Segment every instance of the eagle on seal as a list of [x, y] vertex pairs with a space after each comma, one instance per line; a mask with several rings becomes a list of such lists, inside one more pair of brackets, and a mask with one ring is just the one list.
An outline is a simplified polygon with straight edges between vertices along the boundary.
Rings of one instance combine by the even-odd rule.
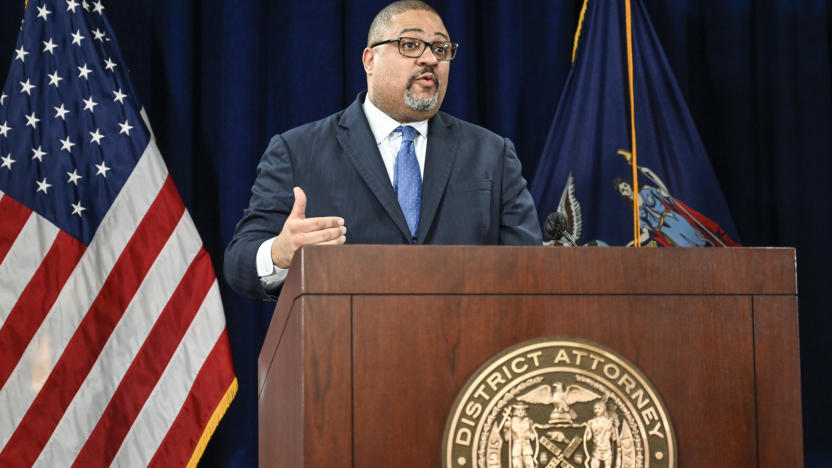
[[538, 404], [549, 404], [553, 405], [553, 409], [548, 420], [550, 424], [562, 423], [571, 424], [578, 415], [570, 407], [572, 404], [592, 401], [601, 398], [601, 395], [578, 385], [570, 385], [564, 390], [563, 383], [556, 382], [551, 385], [541, 385], [523, 395], [516, 397], [522, 402]]

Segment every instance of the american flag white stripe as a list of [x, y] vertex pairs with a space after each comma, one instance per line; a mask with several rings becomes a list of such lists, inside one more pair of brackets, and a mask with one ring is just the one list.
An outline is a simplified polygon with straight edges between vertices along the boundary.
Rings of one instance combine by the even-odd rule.
[[31, 387], [33, 364], [44, 362], [36, 358], [38, 344], [46, 340], [51, 343], [51, 365], [55, 364], [84, 316], [84, 311], [88, 310], [121, 253], [158, 193], [168, 174], [155, 143], [151, 141], [127, 182], [103, 220], [91, 243], [77, 266], [75, 272], [68, 280], [46, 318], [4, 386], [0, 391], [0, 401], [8, 402], [7, 409], [0, 420], [0, 447], [6, 444], [36, 396]]
[[167, 302], [173, 293], [201, 246], [196, 229], [189, 215], [185, 213], [165, 246], [157, 258], [121, 320], [114, 331], [87, 378], [85, 383], [76, 395], [34, 466], [51, 467], [74, 460], [84, 443], [91, 433], [125, 373]]
[[189, 392], [196, 377], [203, 365], [210, 365], [204, 361], [225, 329], [224, 317], [209, 312], [222, 302], [216, 281], [211, 288], [169, 364], [127, 435], [112, 464], [114, 466], [144, 466], [148, 464], [176, 417]]
[[[0, 275], [3, 285], [0, 289], [0, 304], [15, 304], [21, 294], [42, 262], [59, 231], [54, 225], [34, 212], [29, 217], [0, 265]], [[0, 312], [0, 323], [5, 321], [12, 308], [1, 307]]]

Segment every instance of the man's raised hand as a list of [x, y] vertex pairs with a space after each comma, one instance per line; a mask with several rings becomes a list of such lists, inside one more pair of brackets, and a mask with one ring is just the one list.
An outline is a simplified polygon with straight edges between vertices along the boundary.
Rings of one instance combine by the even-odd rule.
[[346, 228], [342, 217], [324, 217], [306, 218], [305, 214], [306, 204], [306, 195], [300, 187], [294, 187], [293, 191], [295, 199], [290, 215], [285, 222], [282, 230], [272, 245], [271, 254], [273, 263], [280, 268], [289, 268], [295, 251], [303, 245], [317, 244], [322, 245], [333, 245], [345, 243]]

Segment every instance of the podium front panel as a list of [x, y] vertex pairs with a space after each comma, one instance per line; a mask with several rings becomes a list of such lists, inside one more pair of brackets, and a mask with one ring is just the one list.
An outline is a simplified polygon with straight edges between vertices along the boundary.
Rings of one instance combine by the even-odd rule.
[[[688, 466], [746, 466], [756, 459], [754, 348], [750, 332], [752, 324], [751, 298], [740, 297], [650, 296], [625, 297], [594, 296], [356, 296], [353, 301], [354, 429], [354, 466], [439, 467], [443, 428], [457, 393], [480, 366], [499, 351], [524, 341], [547, 336], [587, 339], [617, 352], [637, 366], [656, 387], [669, 411], [678, 439], [685, 442], [679, 446], [679, 463]], [[392, 457], [383, 447], [396, 447]]]

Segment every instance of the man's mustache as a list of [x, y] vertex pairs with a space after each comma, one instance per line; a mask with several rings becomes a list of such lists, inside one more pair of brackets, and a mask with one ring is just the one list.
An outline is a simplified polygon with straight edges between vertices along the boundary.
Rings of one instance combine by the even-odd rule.
[[422, 68], [424, 69], [418, 70], [410, 75], [408, 81], [408, 88], [412, 86], [416, 79], [420, 76], [427, 73], [431, 74], [436, 84], [437, 88], [439, 87], [440, 81], [438, 77], [434, 71], [430, 68]]

